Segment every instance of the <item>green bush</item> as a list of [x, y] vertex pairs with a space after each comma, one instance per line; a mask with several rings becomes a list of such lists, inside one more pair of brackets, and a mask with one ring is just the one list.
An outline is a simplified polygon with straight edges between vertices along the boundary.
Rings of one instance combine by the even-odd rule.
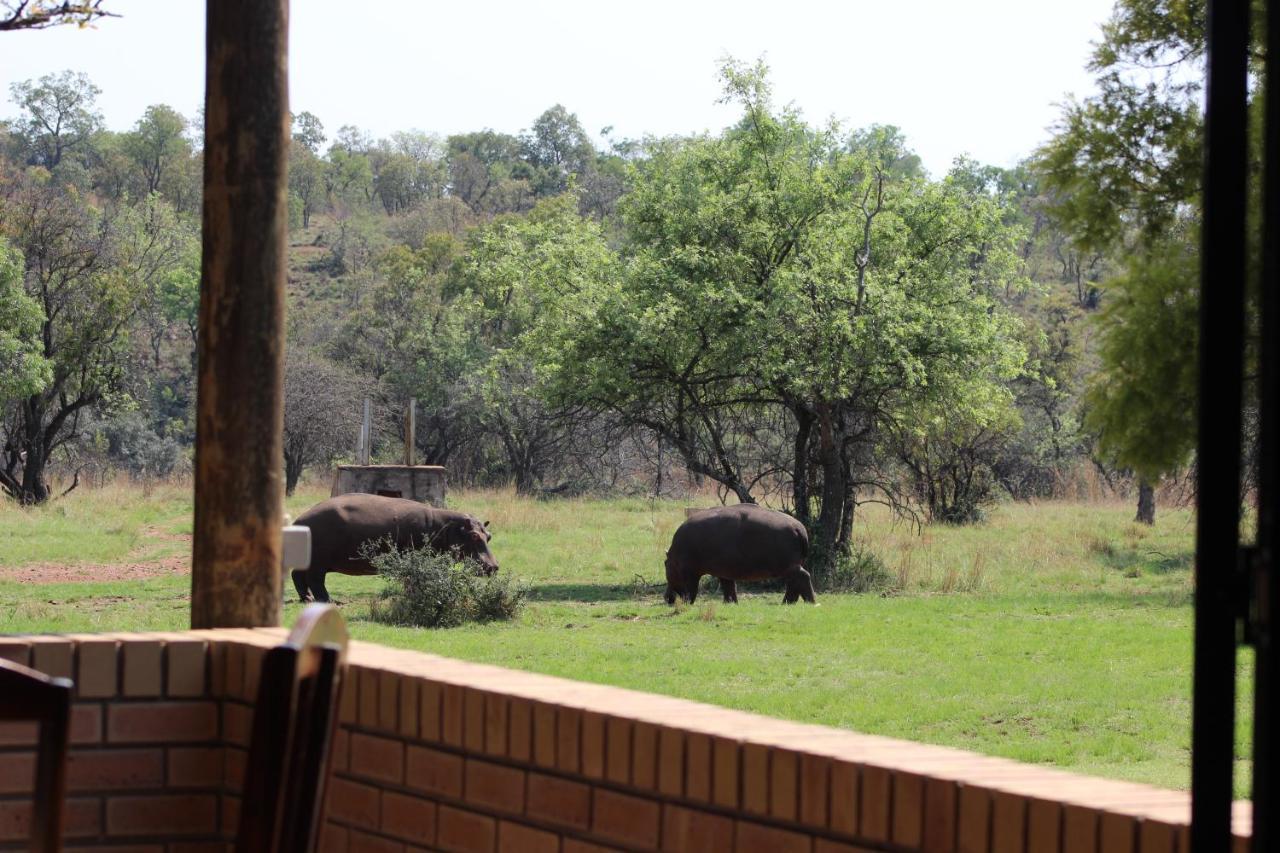
[[529, 589], [507, 573], [500, 572], [490, 576], [481, 575], [479, 563], [471, 560], [459, 561], [451, 554], [440, 554], [425, 550], [390, 548], [372, 557], [371, 562], [388, 583], [371, 605], [371, 617], [377, 622], [408, 627], [455, 627], [468, 622], [483, 622], [513, 619], [524, 605]]
[[815, 590], [822, 593], [853, 593], [884, 594], [894, 591], [897, 585], [897, 578], [876, 554], [864, 548], [858, 548], [848, 555], [839, 555], [831, 561], [815, 561], [812, 573]]

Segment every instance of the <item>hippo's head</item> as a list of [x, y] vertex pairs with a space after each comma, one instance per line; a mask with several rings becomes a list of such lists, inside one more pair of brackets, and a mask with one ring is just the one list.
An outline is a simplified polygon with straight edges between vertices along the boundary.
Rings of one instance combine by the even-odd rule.
[[668, 555], [665, 564], [667, 583], [664, 599], [668, 605], [674, 605], [677, 597], [687, 597], [684, 587], [684, 580], [676, 562]]
[[488, 530], [488, 522], [482, 522], [474, 517], [468, 515], [455, 533], [456, 538], [454, 546], [461, 555], [475, 560], [480, 564], [485, 573], [491, 575], [497, 572], [499, 567], [488, 546], [491, 535]]

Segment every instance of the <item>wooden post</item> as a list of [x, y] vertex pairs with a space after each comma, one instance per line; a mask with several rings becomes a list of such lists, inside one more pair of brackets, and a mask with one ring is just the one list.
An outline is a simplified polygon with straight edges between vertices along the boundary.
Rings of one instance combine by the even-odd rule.
[[405, 445], [405, 466], [414, 466], [416, 449], [415, 441], [416, 423], [416, 398], [411, 397], [408, 404], [406, 416]]
[[359, 463], [364, 466], [369, 466], [371, 459], [371, 433], [372, 429], [371, 412], [371, 399], [366, 397], [364, 401], [362, 428], [361, 454], [359, 458]]
[[202, 264], [198, 344], [198, 381], [192, 600], [192, 628], [275, 626], [281, 621], [283, 478], [282, 434], [285, 283], [287, 240], [287, 158], [290, 133], [287, 88], [288, 0], [207, 0], [206, 81]]

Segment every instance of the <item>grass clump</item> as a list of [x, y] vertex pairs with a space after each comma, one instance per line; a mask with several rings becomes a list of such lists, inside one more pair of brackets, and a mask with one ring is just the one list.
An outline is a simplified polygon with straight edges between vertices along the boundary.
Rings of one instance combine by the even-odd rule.
[[372, 557], [371, 562], [388, 583], [370, 603], [370, 617], [376, 621], [395, 626], [438, 628], [456, 627], [471, 622], [487, 622], [513, 619], [523, 607], [528, 593], [528, 587], [518, 582], [508, 573], [482, 574], [478, 563], [471, 560], [457, 560], [453, 555], [437, 553], [424, 549], [399, 549], [392, 547]]

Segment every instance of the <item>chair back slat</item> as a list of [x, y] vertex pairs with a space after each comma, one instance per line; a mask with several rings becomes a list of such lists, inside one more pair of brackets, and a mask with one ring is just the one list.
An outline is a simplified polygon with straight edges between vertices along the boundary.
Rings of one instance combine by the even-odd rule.
[[61, 826], [65, 788], [72, 682], [64, 678], [56, 678], [0, 658], [0, 695], [5, 699], [0, 705], [0, 721], [32, 721], [38, 723], [37, 758], [33, 789], [29, 839], [29, 849], [35, 853], [54, 853], [61, 849]]
[[285, 643], [267, 651], [262, 666], [249, 756], [247, 761], [236, 850], [240, 853], [311, 853], [316, 846], [328, 772], [330, 748], [337, 721], [337, 697], [345, 667], [347, 633], [340, 615], [332, 605], [312, 604], [304, 610]]

